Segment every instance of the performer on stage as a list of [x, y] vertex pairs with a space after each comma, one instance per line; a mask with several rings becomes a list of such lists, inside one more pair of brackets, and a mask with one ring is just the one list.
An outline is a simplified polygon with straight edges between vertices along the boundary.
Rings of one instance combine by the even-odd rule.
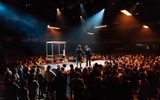
[[81, 69], [82, 57], [83, 53], [84, 55], [83, 51], [81, 47], [81, 45], [78, 45], [76, 49], [76, 53], [75, 51], [76, 57], [76, 64], [78, 68], [78, 63], [80, 66]]
[[91, 66], [91, 57], [92, 53], [90, 47], [87, 45], [85, 45], [85, 50], [86, 62], [86, 66], [89, 66], [87, 65]]

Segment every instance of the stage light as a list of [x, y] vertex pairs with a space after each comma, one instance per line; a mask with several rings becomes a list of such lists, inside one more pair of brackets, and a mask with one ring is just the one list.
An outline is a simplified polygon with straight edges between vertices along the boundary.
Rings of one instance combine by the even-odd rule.
[[[101, 25], [101, 23], [103, 20], [104, 13], [105, 9], [102, 9], [102, 10], [98, 12], [89, 18], [84, 21], [86, 22], [82, 24], [78, 27], [73, 27], [73, 29], [70, 33], [72, 34], [69, 39], [75, 41], [75, 40], [78, 41], [82, 42], [86, 41], [87, 42], [92, 41], [90, 35], [95, 35], [93, 34], [97, 33], [98, 30], [95, 30], [94, 27], [97, 26]], [[79, 15], [79, 19], [81, 20], [85, 18], [83, 17], [85, 17], [82, 13], [80, 17]]]
[[93, 28], [95, 26], [99, 26], [103, 20], [104, 13], [105, 9], [102, 9], [101, 11], [97, 13], [86, 21], [87, 23], [87, 27], [89, 28]]
[[121, 10], [122, 13], [128, 16], [132, 16], [132, 14], [126, 10]]
[[144, 25], [143, 24], [143, 28], [148, 29], [149, 27], [150, 26]]
[[55, 27], [48, 25], [47, 24], [47, 28], [57, 30], [61, 29], [59, 27]]
[[80, 19], [82, 23], [86, 21], [84, 19], [83, 17], [84, 16], [80, 16]]
[[94, 35], [96, 33], [91, 32], [87, 32], [88, 35]]
[[85, 9], [83, 4], [81, 2], [80, 7], [81, 15], [86, 16], [86, 14]]
[[65, 16], [64, 18], [62, 11], [65, 9], [61, 8], [62, 9], [58, 8], [56, 10], [56, 21], [58, 26], [62, 27], [66, 27], [66, 21]]
[[25, 7], [30, 7], [32, 5], [28, 3], [29, 4], [25, 4]]
[[81, 17], [80, 15], [80, 19], [83, 19], [82, 15]]
[[102, 8], [102, 12], [104, 12], [105, 11], [105, 7], [103, 10]]
[[136, 10], [139, 4], [138, 2], [135, 4], [129, 9], [130, 13], [134, 14], [135, 12], [136, 14]]
[[80, 5], [81, 10], [82, 9], [84, 8], [84, 7], [82, 3]]
[[93, 27], [98, 29], [99, 28], [104, 28], [108, 26], [106, 25], [102, 25], [101, 26], [97, 26]]
[[57, 27], [52, 27], [52, 29], [60, 30], [59, 29], [61, 28]]
[[61, 14], [61, 12], [59, 8], [57, 8], [57, 16], [60, 16]]

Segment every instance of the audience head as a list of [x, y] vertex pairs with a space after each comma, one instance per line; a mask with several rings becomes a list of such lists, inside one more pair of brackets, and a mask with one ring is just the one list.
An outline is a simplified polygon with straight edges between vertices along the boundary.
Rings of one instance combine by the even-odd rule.
[[67, 65], [65, 64], [61, 65], [64, 67], [62, 68], [66, 68]]
[[23, 88], [24, 87], [27, 87], [28, 83], [28, 81], [27, 80], [23, 80], [21, 84]]
[[11, 80], [12, 82], [16, 82], [18, 79], [17, 75], [16, 74], [12, 74], [11, 76]]
[[36, 71], [33, 67], [30, 71], [31, 74], [34, 74]]
[[88, 47], [88, 45], [85, 45], [85, 49], [89, 48]]
[[61, 68], [61, 66], [59, 65], [57, 65], [57, 70], [60, 70]]
[[70, 69], [73, 69], [74, 68], [73, 64], [70, 64]]
[[51, 66], [49, 64], [47, 67], [47, 70], [51, 70]]
[[80, 43], [77, 47], [79, 50], [81, 47]]

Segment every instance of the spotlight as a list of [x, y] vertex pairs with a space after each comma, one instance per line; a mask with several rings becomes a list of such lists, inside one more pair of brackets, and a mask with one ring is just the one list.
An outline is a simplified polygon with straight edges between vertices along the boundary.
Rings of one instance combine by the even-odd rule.
[[104, 13], [105, 9], [103, 9], [97, 13], [90, 18], [86, 21], [88, 28], [93, 28], [93, 27], [101, 25], [102, 21], [103, 21]]
[[144, 25], [143, 24], [143, 28], [148, 29], [149, 27], [150, 26]]
[[61, 12], [59, 8], [57, 8], [57, 16], [60, 16], [61, 14]]
[[104, 28], [108, 26], [106, 25], [102, 25], [101, 26], [97, 26], [93, 27], [98, 29], [99, 28]]
[[59, 8], [57, 8], [57, 11], [60, 12]]
[[82, 15], [81, 17], [80, 15], [80, 19], [83, 19]]
[[84, 8], [82, 2], [80, 5], [81, 10], [82, 9]]
[[126, 10], [121, 10], [122, 13], [128, 16], [132, 16], [132, 14]]
[[86, 33], [89, 35], [94, 35], [96, 33], [88, 32]]
[[50, 28], [50, 25], [47, 25], [47, 28]]
[[85, 22], [84, 18], [82, 17], [84, 16], [80, 16], [80, 18], [81, 22]]
[[86, 16], [86, 12], [83, 4], [81, 2], [80, 7], [81, 15]]
[[47, 28], [57, 30], [61, 29], [58, 27], [53, 27], [49, 25], [47, 25]]

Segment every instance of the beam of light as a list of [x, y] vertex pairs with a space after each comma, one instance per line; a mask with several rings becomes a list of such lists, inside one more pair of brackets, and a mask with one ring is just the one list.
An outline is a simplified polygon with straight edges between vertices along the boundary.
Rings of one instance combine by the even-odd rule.
[[91, 32], [87, 32], [88, 35], [94, 35], [96, 33]]
[[150, 27], [146, 25], [141, 26], [146, 29], [148, 29]]
[[81, 15], [80, 17], [81, 21], [83, 18]]
[[0, 5], [0, 12], [4, 11], [6, 8], [1, 2]]
[[61, 16], [61, 12], [59, 8], [57, 8], [57, 16]]
[[67, 25], [66, 26], [66, 21], [63, 15], [62, 10], [64, 9], [61, 9], [57, 8], [56, 17], [56, 19], [58, 26], [62, 27], [66, 27]]
[[55, 27], [48, 25], [47, 24], [47, 28], [55, 30], [60, 30], [60, 28], [59, 27]]
[[81, 23], [84, 23], [85, 21], [86, 20], [82, 17], [84, 16], [80, 16]]
[[91, 28], [95, 26], [99, 26], [101, 23], [103, 19], [105, 9], [102, 9], [102, 10], [90, 18], [86, 21], [88, 29], [89, 28]]
[[86, 16], [86, 12], [83, 4], [81, 2], [80, 7], [81, 15]]
[[157, 37], [157, 35], [149, 26], [145, 25], [141, 26], [141, 29], [139, 31], [138, 36], [137, 34], [137, 39], [140, 41], [155, 41]]
[[138, 2], [135, 4], [129, 9], [130, 13], [133, 13], [136, 9], [139, 4]]
[[132, 16], [132, 14], [126, 10], [121, 10], [122, 13], [128, 16]]
[[17, 11], [11, 7], [8, 6], [2, 3], [0, 3], [0, 14], [1, 20], [5, 22], [5, 23], [8, 27], [9, 28], [17, 30], [17, 32], [24, 33], [25, 33], [24, 36], [26, 35], [29, 36], [38, 36], [44, 33], [45, 29], [44, 28], [44, 23], [40, 22], [42, 21], [37, 20], [31, 16], [27, 14], [20, 12]]
[[[68, 33], [70, 34], [69, 39], [71, 41], [75, 41], [75, 39], [77, 43], [77, 41], [80, 42], [85, 42], [92, 41], [88, 39], [88, 33], [86, 32], [91, 31], [95, 30], [94, 29], [94, 26], [99, 26], [101, 23], [102, 22], [105, 9], [103, 9], [97, 13], [89, 18], [90, 19], [85, 20], [85, 23], [80, 25], [79, 27], [75, 27], [71, 28], [74, 29]], [[81, 16], [80, 19], [82, 18]], [[94, 30], [91, 30], [92, 29]]]
[[106, 25], [102, 25], [100, 26], [96, 26], [93, 28], [99, 29], [100, 28], [104, 28], [108, 26]]

